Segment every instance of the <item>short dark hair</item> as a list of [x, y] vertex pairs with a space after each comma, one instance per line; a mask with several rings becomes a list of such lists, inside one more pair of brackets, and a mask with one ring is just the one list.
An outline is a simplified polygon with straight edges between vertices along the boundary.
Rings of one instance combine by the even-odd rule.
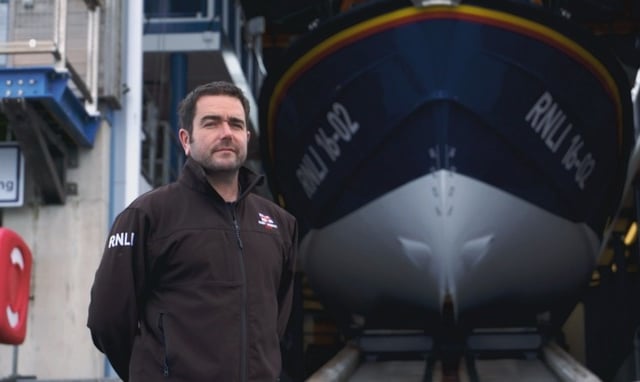
[[204, 84], [197, 87], [188, 94], [180, 103], [178, 107], [178, 111], [180, 123], [180, 127], [184, 129], [191, 135], [193, 131], [192, 123], [195, 116], [195, 109], [197, 101], [203, 96], [208, 95], [224, 95], [234, 97], [241, 101], [245, 112], [245, 117], [248, 123], [250, 109], [249, 102], [241, 89], [232, 83], [225, 81], [216, 81]]

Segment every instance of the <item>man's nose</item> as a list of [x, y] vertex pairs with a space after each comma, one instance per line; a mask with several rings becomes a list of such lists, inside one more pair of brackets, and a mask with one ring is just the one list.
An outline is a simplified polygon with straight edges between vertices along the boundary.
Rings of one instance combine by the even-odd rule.
[[232, 127], [230, 122], [228, 119], [224, 119], [221, 122], [222, 135], [228, 136], [232, 135]]

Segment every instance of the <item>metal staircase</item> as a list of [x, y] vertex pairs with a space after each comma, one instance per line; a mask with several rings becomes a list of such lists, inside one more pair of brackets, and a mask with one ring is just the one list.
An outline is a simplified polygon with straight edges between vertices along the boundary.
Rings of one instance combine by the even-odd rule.
[[[183, 160], [182, 151], [177, 139], [178, 124], [177, 109], [179, 101], [195, 86], [214, 80], [225, 80], [233, 82], [245, 92], [250, 102], [250, 128], [255, 137], [258, 133], [256, 96], [266, 73], [262, 61], [262, 35], [265, 27], [263, 18], [245, 19], [243, 9], [238, 2], [230, 0], [205, 0], [189, 2], [167, 0], [145, 2], [145, 19], [143, 39], [144, 58], [145, 106], [143, 153], [143, 174], [152, 187], [167, 183], [178, 175]], [[257, 147], [250, 147], [250, 160], [252, 152], [257, 152]]]

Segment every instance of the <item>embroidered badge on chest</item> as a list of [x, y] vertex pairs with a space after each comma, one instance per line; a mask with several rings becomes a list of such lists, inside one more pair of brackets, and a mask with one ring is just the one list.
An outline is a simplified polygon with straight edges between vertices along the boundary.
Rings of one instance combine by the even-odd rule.
[[259, 213], [259, 218], [258, 223], [268, 229], [277, 229], [278, 227], [271, 217], [265, 214]]

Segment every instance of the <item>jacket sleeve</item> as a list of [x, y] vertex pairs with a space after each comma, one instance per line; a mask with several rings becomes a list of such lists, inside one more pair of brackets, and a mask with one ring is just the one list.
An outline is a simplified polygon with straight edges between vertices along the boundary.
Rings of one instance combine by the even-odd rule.
[[294, 219], [292, 223], [290, 245], [287, 250], [278, 292], [278, 321], [277, 326], [279, 338], [283, 338], [291, 312], [292, 304], [296, 262], [298, 255], [298, 232], [297, 221]]
[[144, 214], [136, 209], [128, 208], [117, 217], [108, 236], [100, 264], [95, 274], [94, 282], [91, 291], [87, 325], [90, 330], [93, 342], [98, 349], [106, 355], [115, 370], [123, 381], [128, 381], [129, 373], [129, 364], [134, 338], [138, 329], [138, 302], [143, 292], [144, 278], [145, 247], [148, 225]]

